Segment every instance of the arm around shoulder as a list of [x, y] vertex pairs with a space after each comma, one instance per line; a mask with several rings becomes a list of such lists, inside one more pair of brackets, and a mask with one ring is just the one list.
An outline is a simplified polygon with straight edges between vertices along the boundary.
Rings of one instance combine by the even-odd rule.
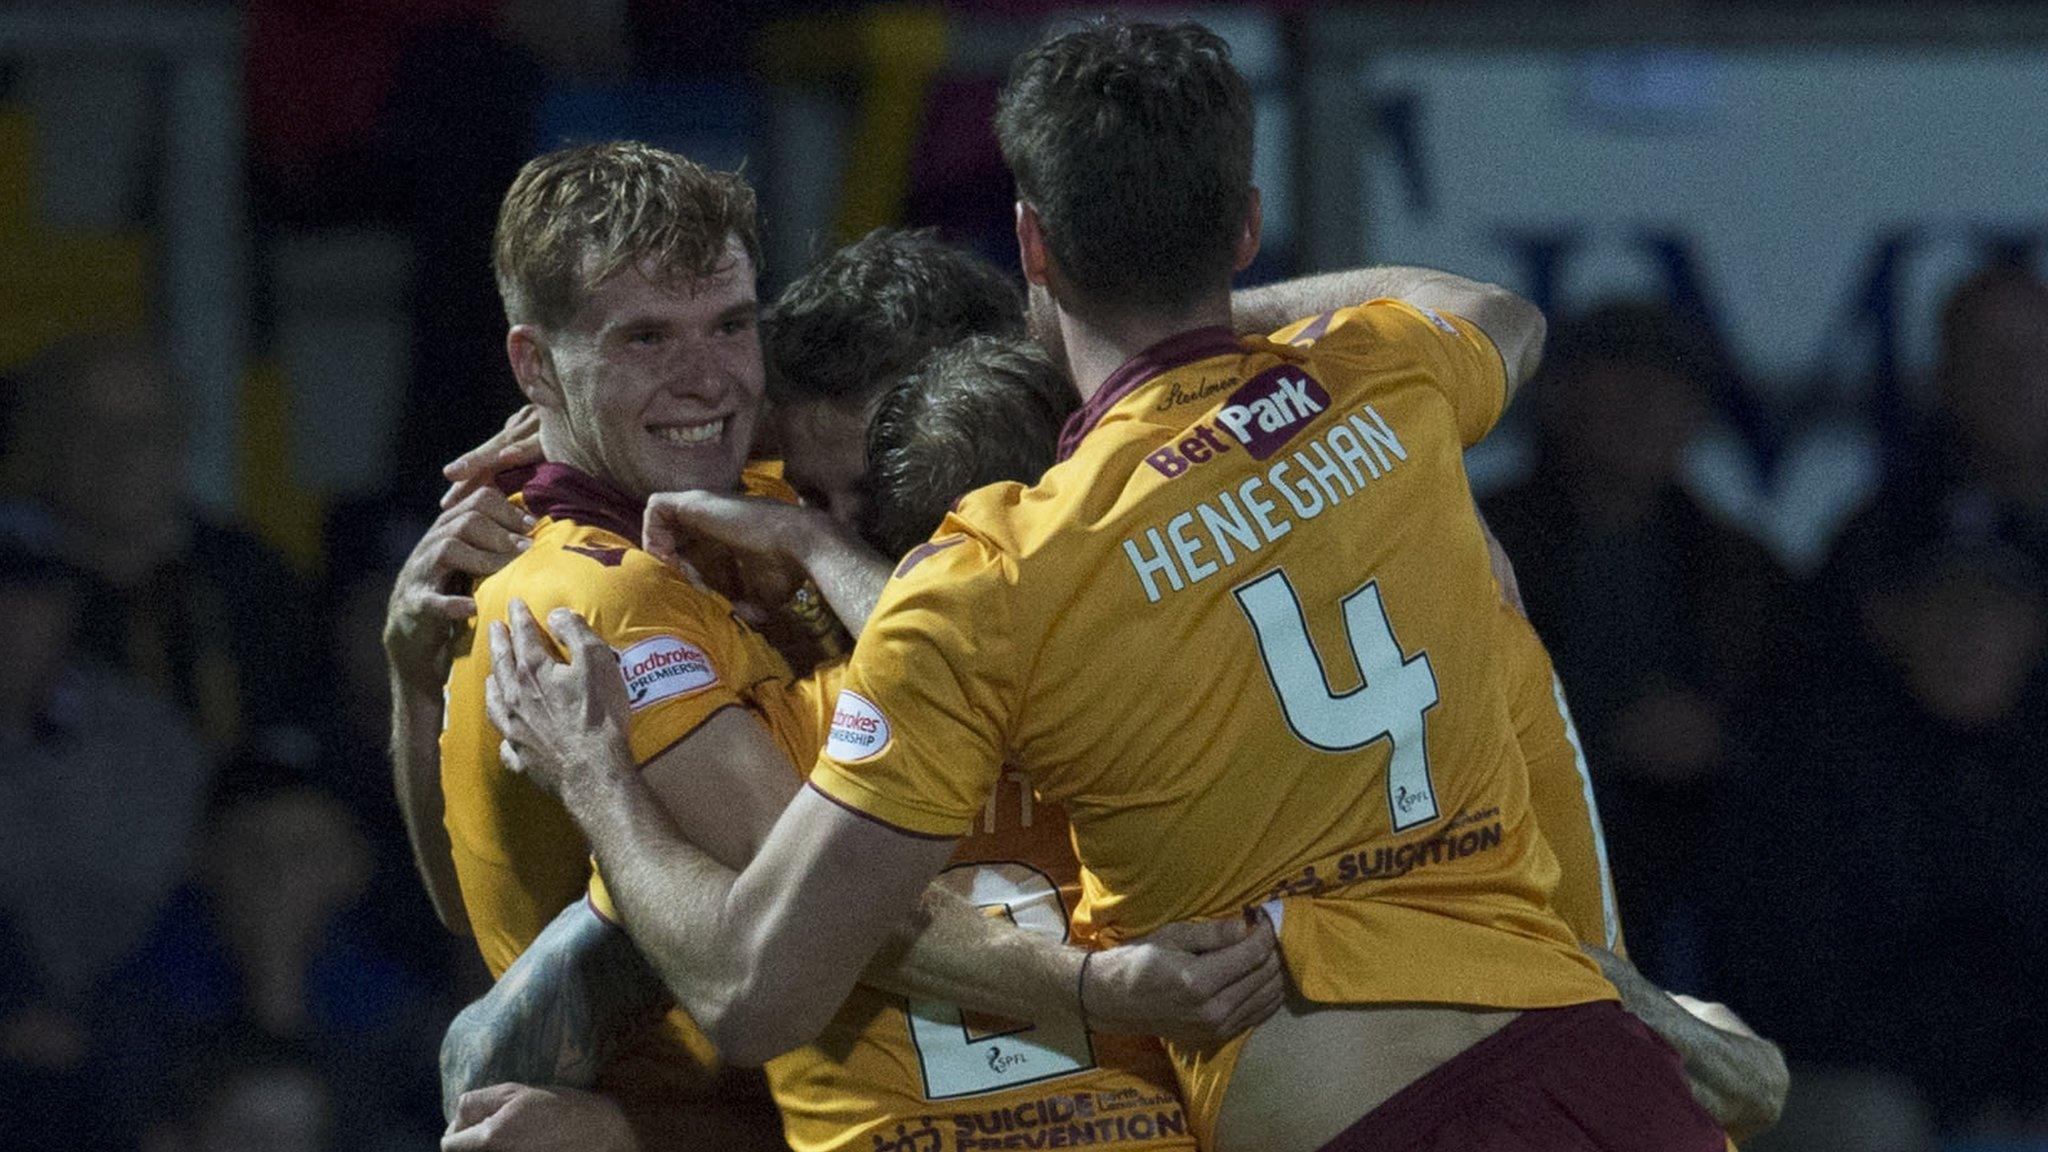
[[1496, 285], [1465, 281], [1457, 285], [1442, 285], [1435, 290], [1418, 293], [1421, 298], [1405, 298], [1407, 302], [1460, 316], [1482, 330], [1501, 356], [1506, 379], [1504, 406], [1539, 367], [1547, 334], [1547, 321], [1541, 310], [1520, 295]]
[[1381, 299], [1396, 299], [1415, 306], [1460, 316], [1482, 330], [1501, 356], [1510, 395], [1537, 370], [1548, 326], [1540, 309], [1524, 298], [1503, 287], [1428, 268], [1405, 266], [1378, 266], [1302, 277], [1235, 293], [1232, 302], [1236, 330], [1247, 333], [1270, 332], [1304, 318]]
[[440, 1057], [444, 1113], [454, 1120], [458, 1101], [467, 1093], [500, 1082], [588, 1087], [625, 1034], [654, 1018], [671, 1003], [665, 989], [620, 929], [603, 921], [585, 901], [576, 901], [560, 912], [487, 993], [461, 1011], [444, 1034]]
[[447, 831], [443, 823], [444, 799], [441, 788], [438, 734], [441, 725], [442, 703], [439, 687], [420, 685], [394, 673], [391, 680], [392, 708], [391, 760], [395, 795], [418, 873], [440, 922], [451, 933], [465, 937], [472, 934]]

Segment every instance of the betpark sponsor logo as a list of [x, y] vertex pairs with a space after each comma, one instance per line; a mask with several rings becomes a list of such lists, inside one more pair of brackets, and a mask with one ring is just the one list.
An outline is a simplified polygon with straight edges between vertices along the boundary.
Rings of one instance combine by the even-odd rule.
[[1197, 465], [1241, 448], [1256, 460], [1264, 460], [1276, 453], [1307, 425], [1330, 408], [1331, 398], [1321, 384], [1296, 365], [1284, 364], [1259, 374], [1230, 395], [1218, 408], [1213, 419], [1196, 425], [1186, 437], [1145, 457], [1148, 465], [1167, 478], [1177, 477]]

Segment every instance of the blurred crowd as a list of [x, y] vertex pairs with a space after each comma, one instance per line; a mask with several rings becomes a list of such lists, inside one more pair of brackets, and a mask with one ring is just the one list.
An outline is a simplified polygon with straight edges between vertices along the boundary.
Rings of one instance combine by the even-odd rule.
[[180, 421], [161, 350], [143, 333], [110, 333], [59, 344], [10, 381], [6, 393], [8, 495], [0, 508], [0, 593], [20, 641], [1, 665], [6, 711], [0, 750], [0, 1103], [12, 1147], [281, 1149], [415, 1147], [434, 1133], [438, 1031], [477, 978], [462, 948], [441, 933], [414, 877], [389, 784], [381, 626], [389, 582], [417, 530], [398, 520], [333, 525], [348, 540], [322, 580], [309, 581], [247, 530], [197, 515], [182, 497]]
[[[472, 946], [441, 931], [415, 878], [391, 791], [381, 622], [392, 576], [429, 520], [437, 464], [488, 435], [512, 406], [487, 248], [497, 201], [530, 148], [549, 77], [702, 66], [704, 54], [678, 51], [687, 23], [592, 21], [575, 54], [532, 32], [546, 2], [405, 4], [252, 6], [252, 108], [259, 231], [298, 223], [379, 221], [410, 237], [415, 344], [393, 495], [330, 508], [319, 569], [296, 568], [247, 527], [204, 517], [182, 498], [183, 424], [160, 332], [95, 332], [52, 346], [0, 385], [0, 608], [15, 637], [0, 674], [0, 1105], [10, 1147], [215, 1151], [424, 1148], [439, 1130], [435, 1054], [442, 1026], [484, 979]], [[1718, 514], [1691, 487], [1686, 453], [1711, 426], [1731, 360], [1714, 339], [1650, 300], [1554, 318], [1547, 364], [1519, 405], [1537, 448], [1525, 472], [1481, 502], [1516, 566], [1529, 614], [1555, 654], [1599, 794], [1631, 955], [1658, 984], [1731, 1003], [1793, 1061], [1793, 1104], [1776, 1147], [1930, 1148], [1934, 1132], [2048, 1140], [2048, 894], [2048, 837], [2048, 578], [2048, 285], [2023, 265], [1983, 267], [1948, 296], [1925, 412], [1887, 455], [1881, 487], [1811, 571], [1792, 572], [1751, 527]], [[939, 223], [970, 243], [1007, 233], [1007, 187], [992, 157], [913, 187], [910, 223]], [[334, 35], [342, 11], [379, 79], [370, 97], [295, 64], [294, 37]], [[738, 3], [726, 5], [740, 34], [760, 22]]]
[[[1811, 573], [1790, 573], [1744, 524], [1720, 520], [1688, 487], [1686, 449], [1714, 418], [1707, 383], [1727, 362], [1705, 337], [1650, 303], [1619, 304], [1556, 322], [1543, 376], [1526, 390], [1539, 448], [1527, 478], [1482, 503], [1515, 562], [1528, 613], [1554, 653], [1595, 779], [1632, 958], [1665, 987], [1710, 989], [1784, 1047], [1795, 1073], [1782, 1147], [1909, 1147], [1933, 1128], [2018, 1140], [2048, 1137], [2048, 1010], [2037, 975], [2048, 967], [2048, 902], [2037, 883], [2048, 857], [2035, 823], [2048, 801], [2048, 601], [2048, 288], [2026, 267], [1995, 264], [1972, 275], [1947, 298], [1929, 407], [1893, 456], [1880, 487]], [[1853, 1142], [1862, 1117], [1875, 1144]]]

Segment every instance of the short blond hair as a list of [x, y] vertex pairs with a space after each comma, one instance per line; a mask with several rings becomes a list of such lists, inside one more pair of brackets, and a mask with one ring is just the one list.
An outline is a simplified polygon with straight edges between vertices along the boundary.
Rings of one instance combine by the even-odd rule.
[[759, 253], [755, 193], [739, 174], [708, 169], [680, 155], [634, 141], [613, 141], [558, 150], [535, 158], [522, 167], [502, 202], [494, 239], [493, 270], [509, 323], [559, 327], [573, 318], [587, 294], [624, 268], [651, 263], [667, 283], [714, 273], [727, 262], [729, 241], [736, 237], [758, 269]]

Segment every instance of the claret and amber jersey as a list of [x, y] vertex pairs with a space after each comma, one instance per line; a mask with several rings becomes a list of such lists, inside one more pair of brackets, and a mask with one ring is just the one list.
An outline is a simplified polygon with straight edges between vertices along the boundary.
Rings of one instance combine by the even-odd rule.
[[[914, 1002], [860, 986], [817, 1042], [770, 1062], [766, 1074], [796, 1152], [871, 1152], [879, 1146], [934, 1150], [1016, 1147], [1019, 1139], [1173, 1152], [1194, 1147], [1163, 1048], [1153, 1039], [1094, 1035], [1072, 1023], [1044, 1026], [981, 1018], [945, 1004]], [[766, 641], [732, 616], [729, 602], [690, 583], [637, 547], [638, 525], [621, 498], [581, 473], [544, 465], [516, 499], [540, 518], [529, 551], [476, 588], [480, 620], [503, 619], [511, 598], [522, 598], [542, 617], [557, 604], [573, 608], [619, 653], [632, 702], [630, 738], [636, 759], [650, 760], [727, 706], [745, 708], [760, 721], [796, 766], [809, 766], [821, 745], [843, 665], [829, 665], [798, 681]], [[616, 915], [581, 834], [557, 802], [501, 765], [497, 734], [483, 712], [488, 649], [470, 637], [451, 670], [441, 756], [448, 826], [472, 927], [492, 974], [501, 974], [562, 907], [586, 892], [601, 915]], [[964, 840], [946, 879], [965, 895], [1025, 928], [1065, 937], [1079, 872], [1061, 811], [1032, 805], [1029, 791], [1013, 779], [985, 811], [981, 835]], [[690, 1068], [716, 1059], [701, 1033], [678, 1011], [659, 1033], [634, 1043], [623, 1088], [643, 1092], [649, 1078], [687, 1092]], [[749, 491], [794, 499], [770, 474], [749, 470]]]
[[1086, 881], [1079, 919], [1109, 941], [1282, 898], [1281, 946], [1293, 979], [1308, 998], [1327, 1003], [1430, 1002], [1533, 1009], [1614, 996], [1547, 902], [1559, 869], [1533, 818], [1495, 638], [1497, 598], [1461, 455], [1494, 424], [1504, 403], [1504, 370], [1494, 346], [1469, 322], [1382, 300], [1306, 320], [1263, 340], [1203, 329], [1158, 344], [1116, 373], [1081, 412], [1062, 459], [1035, 487], [999, 486], [970, 495], [934, 538], [900, 565], [856, 649], [828, 743], [810, 783], [839, 801], [915, 834], [959, 835], [970, 827], [1007, 764], [1030, 773], [1044, 797], [1067, 807]]
[[[510, 600], [521, 598], [542, 618], [557, 605], [575, 609], [619, 654], [632, 705], [629, 737], [636, 760], [650, 760], [727, 706], [752, 710], [798, 766], [812, 756], [823, 721], [803, 695], [787, 691], [790, 671], [772, 647], [733, 616], [728, 601], [695, 585], [639, 548], [638, 509], [601, 482], [566, 466], [547, 464], [520, 478], [515, 500], [538, 518], [530, 549], [476, 587], [477, 623], [505, 619]], [[500, 736], [484, 713], [484, 685], [491, 667], [488, 647], [474, 629], [459, 642], [449, 679], [440, 748], [446, 824], [464, 900], [477, 945], [493, 975], [500, 975], [563, 907], [583, 895], [591, 871], [586, 841], [559, 802], [503, 766], [498, 756]], [[680, 1012], [670, 1020], [671, 1036], [699, 1066], [713, 1062], [711, 1047]], [[751, 492], [794, 499], [775, 471], [751, 465], [744, 481]]]
[[[1096, 1146], [1146, 1152], [1191, 1152], [1196, 1146], [1164, 1047], [1154, 1038], [1093, 1033], [1077, 1019], [1035, 1023], [987, 1017], [949, 1004], [911, 999], [859, 986], [814, 1043], [770, 1062], [770, 1080], [794, 1152], [871, 1152], [881, 1148], [941, 1152], [1028, 1147]], [[1026, 930], [1068, 940], [1081, 885], [1067, 820], [1059, 806], [1038, 803], [1022, 774], [1006, 773], [997, 783], [939, 880], [991, 915], [1004, 917]], [[836, 697], [843, 664], [823, 669], [805, 688], [827, 701]]]
[[1578, 940], [1627, 955], [1599, 811], [1588, 766], [1560, 679], [1538, 634], [1518, 609], [1503, 602], [1496, 611], [1501, 632], [1499, 656], [1507, 670], [1511, 716], [1528, 771], [1531, 807], [1544, 836], [1559, 860], [1561, 876], [1550, 903]]

